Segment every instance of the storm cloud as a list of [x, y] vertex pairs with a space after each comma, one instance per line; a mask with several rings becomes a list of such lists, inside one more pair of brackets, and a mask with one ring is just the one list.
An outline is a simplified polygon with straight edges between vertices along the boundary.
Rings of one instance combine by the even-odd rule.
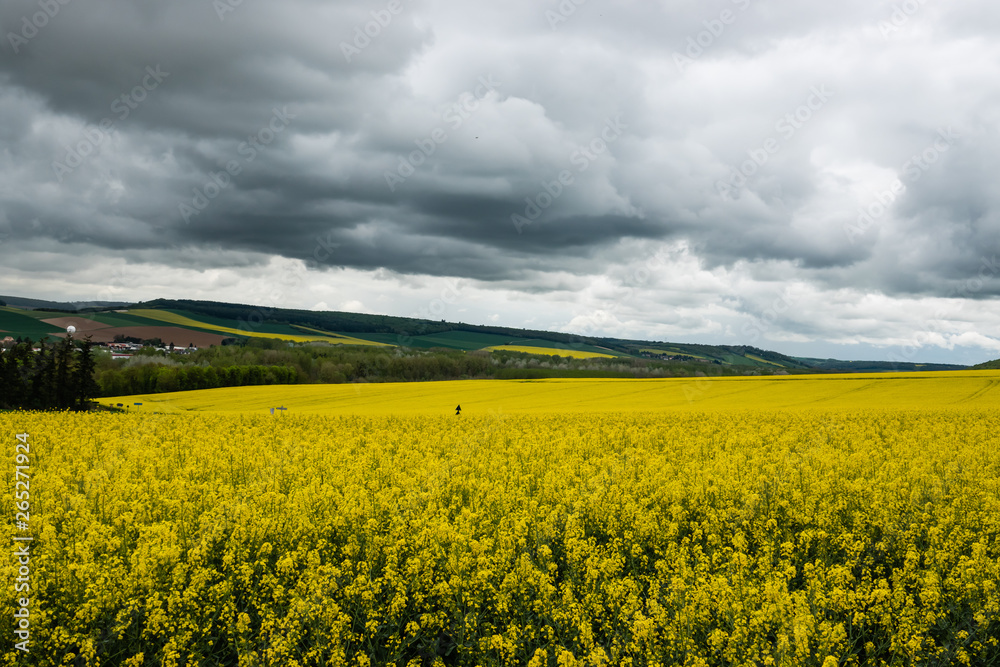
[[201, 298], [412, 315], [449, 293], [443, 318], [642, 338], [753, 344], [810, 356], [908, 357], [972, 363], [999, 356], [1000, 212], [1000, 10], [984, 0], [804, 3], [787, 0], [641, 1], [559, 0], [463, 3], [452, 0], [376, 0], [354, 3], [301, 0], [267, 4], [239, 1], [10, 0], [0, 7], [0, 251], [2, 292], [44, 298]]

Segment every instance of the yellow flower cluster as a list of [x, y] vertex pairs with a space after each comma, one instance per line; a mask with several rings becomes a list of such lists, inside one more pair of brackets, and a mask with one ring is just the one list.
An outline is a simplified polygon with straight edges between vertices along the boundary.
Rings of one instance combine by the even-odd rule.
[[[2, 665], [400, 665], [529, 665], [533, 667], [620, 665], [875, 665], [980, 664], [1000, 660], [1000, 411], [990, 409], [777, 411], [741, 410], [443, 417], [201, 414], [0, 414], [0, 433], [29, 432], [32, 444], [32, 653], [4, 653]], [[12, 637], [13, 600], [0, 598], [0, 634]], [[0, 580], [14, 581], [14, 563], [4, 559]], [[12, 481], [2, 507], [13, 518]], [[13, 444], [4, 461], [13, 469]]]

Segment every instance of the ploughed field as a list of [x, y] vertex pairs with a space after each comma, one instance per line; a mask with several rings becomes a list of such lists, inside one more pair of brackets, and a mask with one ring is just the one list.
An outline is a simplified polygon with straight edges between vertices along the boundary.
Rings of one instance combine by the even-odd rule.
[[[1000, 371], [937, 374], [633, 381], [577, 380], [258, 387], [108, 399], [132, 406], [123, 414], [0, 413], [8, 470], [15, 470], [15, 433], [27, 433], [31, 449], [29, 531], [5, 522], [6, 540], [31, 535], [31, 653], [7, 650], [2, 664], [195, 665], [889, 665], [1000, 664]], [[16, 598], [0, 599], [0, 633], [13, 638]], [[12, 557], [1, 563], [3, 581], [15, 582], [19, 565]], [[4, 508], [15, 516], [12, 474]]]

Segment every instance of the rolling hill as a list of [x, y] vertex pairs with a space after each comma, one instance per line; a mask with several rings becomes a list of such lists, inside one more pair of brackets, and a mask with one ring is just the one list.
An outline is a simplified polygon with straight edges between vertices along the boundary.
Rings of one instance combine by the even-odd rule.
[[565, 333], [345, 312], [271, 308], [222, 302], [160, 299], [136, 304], [98, 304], [94, 302], [57, 303], [18, 297], [0, 297], [8, 305], [0, 306], [0, 336], [33, 338], [65, 336], [65, 327], [73, 323], [80, 335], [91, 335], [95, 341], [111, 342], [116, 337], [151, 340], [158, 339], [164, 344], [205, 346], [232, 343], [252, 338], [277, 338], [291, 343], [406, 347], [420, 349], [441, 348], [466, 351], [487, 350], [508, 354], [553, 355], [577, 358], [612, 357], [722, 366], [737, 366], [770, 373], [961, 370], [966, 367], [953, 365], [880, 362], [859, 362], [797, 358], [750, 346], [718, 346], [582, 336]]

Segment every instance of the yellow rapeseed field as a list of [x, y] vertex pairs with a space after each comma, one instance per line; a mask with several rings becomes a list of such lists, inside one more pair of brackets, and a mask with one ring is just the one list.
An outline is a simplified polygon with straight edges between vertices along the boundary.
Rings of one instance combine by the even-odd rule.
[[[525, 665], [536, 667], [599, 665], [1000, 665], [1000, 417], [995, 394], [1000, 372], [923, 375], [712, 380], [495, 382], [271, 387], [218, 390], [128, 400], [143, 403], [128, 414], [0, 413], [7, 470], [15, 470], [15, 433], [28, 433], [31, 446], [31, 520], [27, 534], [4, 522], [5, 539], [31, 534], [31, 653], [6, 648], [2, 665], [400, 665]], [[13, 638], [14, 595], [0, 597], [0, 634]], [[19, 568], [13, 557], [2, 562], [2, 581], [14, 582]], [[4, 511], [15, 515], [13, 475], [9, 475]]]
[[332, 334], [313, 329], [308, 329], [321, 335], [305, 335], [262, 332], [243, 330], [196, 320], [168, 311], [153, 309], [130, 309], [129, 313], [149, 319], [158, 320], [167, 323], [197, 328], [240, 336], [273, 339], [304, 343], [309, 342], [325, 342], [333, 344], [344, 344], [374, 346], [386, 346], [384, 344], [336, 334]]
[[462, 404], [464, 414], [488, 414], [499, 411], [519, 414], [637, 412], [670, 410], [725, 411], [752, 409], [802, 410], [872, 408], [897, 409], [953, 409], [988, 408], [1000, 405], [1000, 371], [963, 371], [959, 372], [811, 376], [709, 377], [639, 380], [603, 379], [554, 379], [507, 381], [485, 380], [413, 383], [265, 386], [215, 389], [101, 399], [106, 405], [142, 403], [140, 411], [261, 412], [277, 406], [287, 407], [292, 413], [390, 415], [439, 415], [451, 413], [456, 404]]
[[534, 346], [512, 345], [501, 345], [483, 348], [488, 351], [501, 351], [520, 352], [529, 354], [555, 356], [565, 357], [577, 359], [602, 358], [615, 358], [615, 354], [609, 354], [580, 350], [576, 350], [556, 348], [549, 348]]

